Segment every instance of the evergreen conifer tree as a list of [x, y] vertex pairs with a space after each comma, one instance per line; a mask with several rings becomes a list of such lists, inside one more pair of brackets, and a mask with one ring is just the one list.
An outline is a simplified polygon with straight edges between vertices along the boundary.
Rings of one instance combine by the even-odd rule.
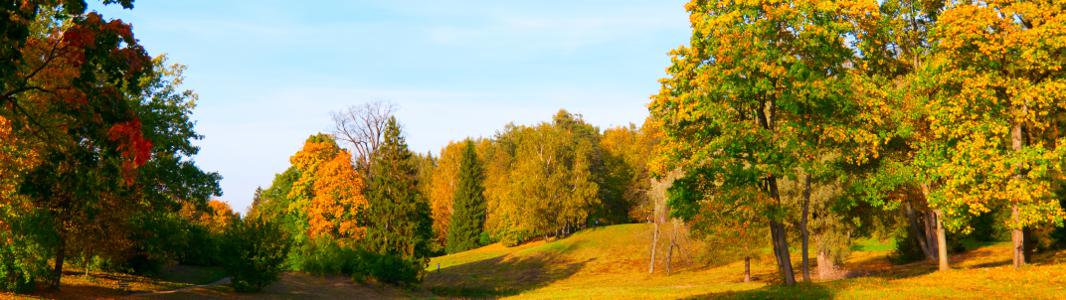
[[452, 253], [468, 250], [479, 246], [479, 240], [485, 219], [486, 205], [483, 193], [484, 189], [482, 182], [483, 175], [473, 142], [468, 140], [460, 164], [458, 184], [453, 199], [453, 213], [451, 217], [450, 228], [448, 236], [447, 252]]
[[367, 197], [370, 204], [363, 219], [367, 228], [364, 244], [367, 250], [386, 255], [397, 255], [404, 258], [425, 263], [424, 259], [431, 254], [429, 246], [432, 235], [432, 224], [429, 205], [418, 190], [418, 171], [417, 166], [394, 117], [388, 120], [385, 130], [383, 142], [375, 153], [370, 172], [371, 177]]

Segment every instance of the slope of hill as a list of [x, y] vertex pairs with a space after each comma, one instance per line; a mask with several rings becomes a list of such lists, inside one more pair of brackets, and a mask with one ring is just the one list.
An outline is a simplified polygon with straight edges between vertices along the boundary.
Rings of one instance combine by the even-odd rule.
[[[440, 296], [509, 297], [524, 299], [589, 298], [607, 299], [721, 298], [871, 298], [884, 299], [1001, 297], [1037, 299], [1066, 297], [1066, 251], [1039, 255], [1033, 264], [1020, 270], [1010, 268], [1009, 244], [999, 244], [983, 247], [951, 258], [955, 271], [935, 272], [935, 265], [923, 262], [899, 266], [888, 263], [888, 247], [864, 247], [854, 252], [845, 266], [850, 278], [788, 287], [773, 285], [769, 281], [776, 279], [772, 256], [753, 259], [752, 270], [755, 282], [742, 283], [743, 264], [739, 261], [720, 266], [702, 266], [695, 263], [675, 269], [674, 274], [667, 276], [661, 272], [662, 267], [654, 274], [647, 273], [651, 226], [644, 224], [630, 224], [589, 229], [562, 240], [547, 242], [536, 242], [509, 248], [497, 244], [465, 252], [434, 258], [422, 286]], [[799, 263], [798, 255], [793, 254], [794, 262]]]

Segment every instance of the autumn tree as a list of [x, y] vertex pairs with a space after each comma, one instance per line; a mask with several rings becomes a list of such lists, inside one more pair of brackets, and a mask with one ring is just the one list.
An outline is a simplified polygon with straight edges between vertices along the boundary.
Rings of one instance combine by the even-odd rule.
[[430, 190], [426, 195], [429, 199], [431, 206], [435, 239], [442, 249], [447, 245], [453, 210], [453, 203], [460, 176], [460, 166], [465, 148], [465, 143], [451, 142], [441, 149], [440, 155], [433, 173]]
[[1013, 263], [1016, 268], [1025, 263], [1023, 228], [1042, 223], [1061, 223], [1064, 215], [1052, 189], [1052, 176], [1060, 171], [1064, 152], [1061, 137], [1044, 133], [1056, 129], [1050, 116], [1066, 107], [1061, 99], [1066, 95], [1062, 56], [1065, 40], [1063, 6], [1058, 3], [1015, 1], [991, 1], [982, 3], [950, 3], [941, 15], [934, 30], [933, 59], [928, 66], [931, 74], [927, 83], [932, 91], [928, 106], [931, 131], [938, 142], [926, 152], [925, 162], [934, 170], [941, 186], [930, 198], [931, 205], [943, 211], [951, 222], [948, 227], [966, 229], [963, 216], [984, 213], [997, 206], [1009, 208], [1011, 216], [1007, 226], [1012, 229]]
[[40, 230], [49, 226], [43, 211], [33, 206], [26, 197], [18, 193], [21, 175], [38, 165], [38, 155], [26, 144], [27, 140], [21, 138], [15, 134], [10, 121], [0, 115], [0, 290], [26, 291], [34, 287], [36, 278], [43, 276], [47, 273], [47, 262], [52, 234], [47, 230]]
[[111, 199], [117, 199], [133, 191], [138, 168], [144, 165], [151, 157], [152, 142], [145, 138], [141, 121], [128, 98], [140, 96], [142, 89], [138, 81], [151, 70], [150, 59], [134, 38], [129, 26], [119, 21], [105, 21], [98, 13], [74, 16], [68, 22], [56, 23], [50, 18], [35, 21], [41, 29], [29, 38], [22, 49], [25, 60], [16, 73], [22, 80], [16, 83], [14, 89], [5, 93], [4, 114], [10, 112], [16, 129], [40, 140], [42, 162], [27, 174], [20, 190], [33, 200], [34, 205], [47, 210], [53, 220], [58, 237], [55, 253], [52, 286], [58, 288], [70, 234], [69, 229], [94, 220], [93, 215], [102, 212]]
[[[596, 212], [600, 210], [601, 198], [602, 164], [598, 129], [588, 124], [578, 116], [561, 109], [550, 123], [542, 123], [535, 126], [523, 126], [509, 125], [496, 138], [497, 149], [488, 157], [490, 175], [500, 166], [507, 172], [503, 179], [490, 177], [486, 182], [487, 190], [490, 196], [488, 226], [496, 236], [508, 243], [516, 243], [534, 236], [564, 236], [593, 222]], [[497, 165], [497, 159], [503, 160], [503, 165]]]
[[631, 124], [627, 127], [610, 128], [603, 131], [600, 146], [603, 152], [603, 184], [601, 188], [601, 197], [603, 201], [603, 216], [613, 223], [621, 223], [633, 220], [646, 220], [651, 216], [652, 206], [648, 196], [651, 186], [651, 173], [648, 167], [649, 159], [654, 156], [653, 152], [654, 146], [658, 142], [656, 129], [648, 127], [648, 121], [641, 128]]
[[383, 132], [383, 139], [378, 150], [374, 154], [370, 172], [370, 183], [366, 192], [369, 206], [364, 213], [365, 217], [360, 220], [366, 228], [363, 244], [368, 250], [381, 254], [398, 256], [416, 263], [420, 266], [424, 265], [430, 252], [430, 244], [432, 237], [432, 223], [429, 205], [418, 189], [417, 170], [405, 140], [401, 133], [399, 125], [394, 117], [389, 117]]
[[347, 151], [339, 148], [330, 135], [320, 134], [308, 138], [302, 150], [293, 155], [291, 159], [292, 165], [298, 170], [300, 175], [293, 184], [287, 196], [292, 202], [288, 208], [290, 212], [302, 217], [301, 224], [306, 224], [306, 233], [297, 233], [312, 240], [322, 237], [328, 237], [334, 239], [360, 239], [365, 229], [359, 224], [358, 216], [367, 207], [367, 201], [364, 195], [364, 178], [351, 166], [351, 158]]
[[844, 158], [849, 167], [848, 172], [856, 178], [849, 186], [849, 192], [864, 202], [887, 211], [902, 211], [907, 220], [906, 226], [914, 243], [900, 244], [916, 244], [929, 261], [939, 261], [941, 270], [948, 269], [944, 213], [929, 205], [930, 194], [941, 187], [932, 171], [923, 161], [921, 153], [936, 144], [936, 140], [930, 129], [927, 106], [929, 99], [928, 89], [921, 88], [929, 73], [924, 71], [931, 54], [931, 30], [937, 23], [944, 1], [921, 1], [895, 0], [880, 2], [879, 13], [870, 16], [853, 18], [858, 28], [855, 48], [862, 53], [851, 70], [854, 94], [852, 98], [858, 113], [852, 116], [847, 135], [851, 143]]
[[486, 206], [484, 197], [483, 176], [482, 168], [476, 152], [474, 141], [468, 140], [462, 154], [458, 182], [453, 198], [453, 204], [454, 212], [451, 217], [447, 249], [450, 254], [471, 249], [480, 245], [480, 238], [485, 220]]
[[869, 6], [854, 2], [825, 2], [809, 1], [789, 2], [761, 1], [740, 3], [717, 1], [692, 1], [686, 7], [692, 16], [693, 35], [689, 46], [674, 50], [668, 77], [662, 80], [663, 87], [650, 106], [653, 116], [663, 121], [668, 148], [664, 154], [671, 166], [687, 170], [687, 177], [697, 177], [706, 183], [704, 191], [728, 195], [739, 195], [734, 191], [743, 190], [753, 193], [743, 201], [760, 209], [768, 219], [778, 266], [786, 284], [794, 284], [778, 180], [794, 175], [797, 169], [809, 169], [816, 164], [809, 155], [817, 151], [818, 137], [832, 136], [831, 119], [847, 118], [849, 106], [842, 92], [847, 86], [845, 69], [853, 54], [844, 41], [851, 27], [844, 14], [866, 14]]

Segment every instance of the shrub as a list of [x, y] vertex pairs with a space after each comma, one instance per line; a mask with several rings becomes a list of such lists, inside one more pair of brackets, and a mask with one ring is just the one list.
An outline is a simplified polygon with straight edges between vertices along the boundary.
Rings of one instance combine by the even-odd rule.
[[420, 272], [426, 265], [420, 260], [412, 260], [393, 255], [384, 255], [361, 249], [340, 246], [336, 241], [325, 239], [320, 239], [301, 246], [290, 254], [290, 263], [294, 269], [317, 275], [340, 274], [351, 276], [354, 280], [361, 281], [372, 278], [384, 283], [397, 284], [408, 284], [417, 282]]
[[257, 219], [238, 221], [225, 233], [223, 266], [231, 277], [233, 288], [239, 292], [251, 292], [258, 291], [277, 280], [285, 268], [283, 264], [290, 248], [289, 240], [281, 229], [275, 223], [267, 222]]
[[424, 261], [418, 260], [406, 259], [396, 255], [381, 254], [365, 251], [359, 251], [360, 255], [359, 264], [354, 275], [358, 281], [362, 277], [371, 277], [381, 282], [392, 284], [409, 284], [418, 282], [420, 273], [424, 269], [425, 265]]
[[46, 217], [40, 214], [22, 212], [22, 217], [10, 211], [11, 207], [0, 207], [0, 291], [27, 292], [35, 288], [36, 280], [48, 276], [48, 254], [52, 253], [56, 238], [53, 232], [46, 230], [53, 227]]
[[6, 243], [0, 246], [0, 290], [6, 291], [25, 292], [32, 290], [34, 287], [36, 279], [46, 274], [47, 261], [38, 256], [33, 255], [24, 249], [11, 243]]
[[302, 245], [290, 254], [290, 263], [294, 269], [317, 275], [336, 274], [352, 275], [360, 264], [359, 262], [362, 258], [357, 250], [348, 248], [341, 247], [334, 241], [327, 239], [320, 239]]

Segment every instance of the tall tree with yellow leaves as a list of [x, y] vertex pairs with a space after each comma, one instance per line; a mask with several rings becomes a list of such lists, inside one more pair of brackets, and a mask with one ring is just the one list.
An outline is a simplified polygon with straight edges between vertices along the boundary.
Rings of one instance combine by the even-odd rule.
[[1063, 68], [1066, 63], [1066, 17], [1062, 3], [1051, 1], [1024, 1], [996, 0], [977, 3], [965, 2], [949, 3], [934, 29], [934, 56], [929, 65], [927, 86], [932, 96], [928, 105], [930, 124], [937, 144], [924, 153], [927, 165], [936, 172], [941, 186], [930, 198], [931, 205], [942, 210], [952, 221], [949, 227], [966, 229], [965, 216], [989, 212], [994, 206], [1010, 209], [1008, 227], [1012, 229], [1013, 265], [1018, 268], [1025, 263], [1023, 228], [1042, 223], [1062, 223], [1064, 213], [1053, 193], [1052, 177], [1061, 173], [1061, 164], [1066, 150], [1061, 137], [1047, 132], [1056, 130], [1052, 116], [1066, 108], [1066, 77]]
[[440, 157], [437, 162], [437, 166], [434, 170], [428, 196], [431, 206], [433, 222], [434, 240], [441, 248], [446, 245], [453, 211], [453, 206], [455, 191], [457, 187], [459, 178], [459, 172], [463, 151], [464, 143], [451, 142], [441, 150]]

